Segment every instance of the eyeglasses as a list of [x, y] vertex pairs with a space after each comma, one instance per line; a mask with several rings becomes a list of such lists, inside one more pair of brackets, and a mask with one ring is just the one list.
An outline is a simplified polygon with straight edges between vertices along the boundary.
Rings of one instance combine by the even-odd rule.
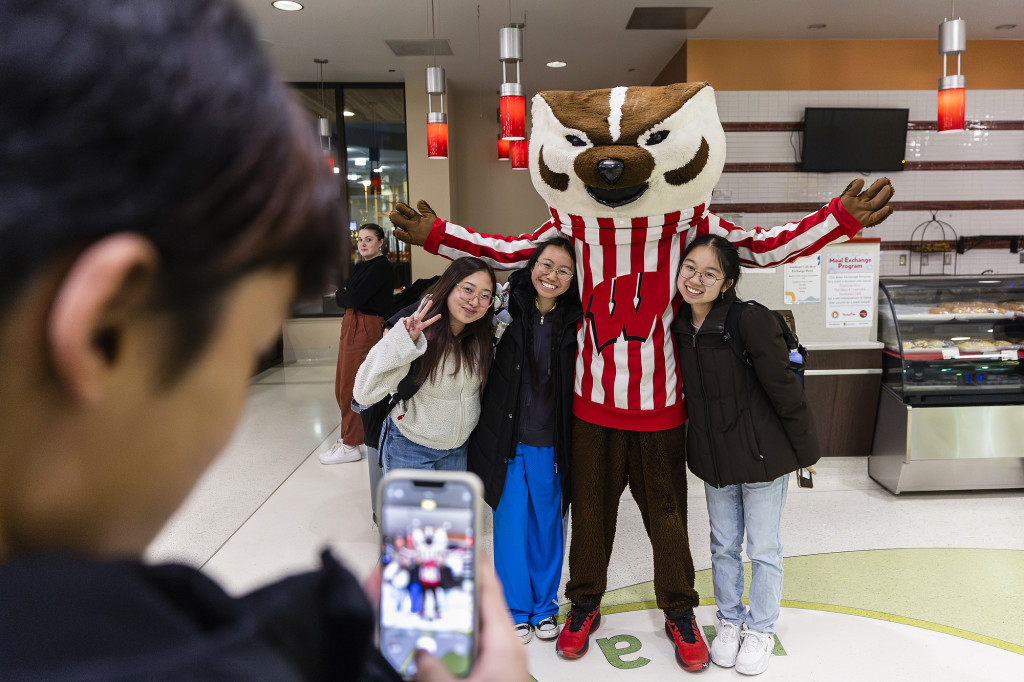
[[468, 302], [476, 298], [482, 304], [486, 306], [490, 304], [493, 298], [491, 294], [483, 293], [478, 293], [471, 286], [464, 284], [459, 284], [456, 288], [461, 299]]
[[551, 261], [538, 261], [535, 265], [535, 269], [539, 270], [544, 277], [554, 272], [557, 278], [563, 282], [571, 280], [574, 275], [574, 273], [568, 269], [563, 267], [556, 269]]
[[709, 272], [699, 272], [691, 265], [687, 264], [683, 264], [681, 268], [680, 273], [684, 279], [691, 279], [694, 275], [698, 275], [700, 283], [706, 286], [714, 286], [722, 277]]

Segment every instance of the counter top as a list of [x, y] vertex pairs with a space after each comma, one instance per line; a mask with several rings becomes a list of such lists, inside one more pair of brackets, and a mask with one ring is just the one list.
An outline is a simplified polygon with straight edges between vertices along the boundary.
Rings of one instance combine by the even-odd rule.
[[834, 342], [803, 342], [803, 344], [808, 351], [849, 350], [877, 349], [881, 349], [885, 346], [882, 342], [874, 341], [851, 341], [847, 342], [839, 341]]

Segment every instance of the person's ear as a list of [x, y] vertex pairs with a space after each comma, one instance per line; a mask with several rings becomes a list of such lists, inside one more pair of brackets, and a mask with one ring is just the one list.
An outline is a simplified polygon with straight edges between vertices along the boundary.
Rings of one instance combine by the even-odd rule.
[[158, 255], [151, 242], [136, 234], [120, 233], [105, 238], [91, 245], [74, 260], [58, 288], [49, 314], [46, 332], [52, 362], [59, 379], [73, 397], [81, 402], [94, 402], [100, 397], [108, 378], [122, 356], [123, 346], [130, 322], [150, 291], [158, 262]]

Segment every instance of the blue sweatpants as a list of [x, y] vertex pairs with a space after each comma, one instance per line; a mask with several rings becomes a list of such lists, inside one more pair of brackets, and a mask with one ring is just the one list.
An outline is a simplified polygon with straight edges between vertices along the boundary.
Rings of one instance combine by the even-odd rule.
[[534, 625], [557, 612], [557, 592], [560, 581], [564, 549], [561, 510], [561, 473], [555, 471], [554, 447], [535, 447], [518, 443], [514, 459], [510, 459], [501, 499], [493, 514], [495, 568], [504, 588], [505, 598], [515, 624], [529, 622]]

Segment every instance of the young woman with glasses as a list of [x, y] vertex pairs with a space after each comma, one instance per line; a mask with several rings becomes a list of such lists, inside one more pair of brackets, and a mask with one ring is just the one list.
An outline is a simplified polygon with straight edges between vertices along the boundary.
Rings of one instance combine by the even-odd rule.
[[370, 351], [356, 375], [353, 394], [359, 404], [370, 405], [395, 392], [415, 361], [419, 361], [413, 376], [420, 389], [411, 398], [396, 405], [385, 422], [379, 445], [385, 473], [396, 468], [448, 470], [466, 470], [466, 443], [479, 418], [481, 388], [487, 378], [490, 356], [492, 302], [496, 286], [493, 269], [485, 262], [473, 256], [457, 259], [424, 294], [416, 311], [402, 319]]
[[498, 343], [488, 382], [483, 394], [481, 419], [469, 442], [469, 470], [479, 475], [484, 483], [486, 501], [494, 510], [494, 559], [517, 634], [525, 644], [531, 640], [535, 631], [539, 639], [553, 639], [558, 636], [556, 596], [560, 581], [564, 547], [562, 517], [569, 504], [568, 471], [571, 440], [571, 413], [577, 326], [583, 315], [575, 280], [575, 250], [567, 238], [561, 237], [539, 244], [523, 268], [510, 275], [508, 310], [512, 319]]
[[[820, 455], [818, 438], [801, 383], [788, 366], [788, 348], [775, 318], [765, 308], [743, 306], [738, 324], [752, 367], [739, 358], [724, 337], [726, 315], [736, 300], [735, 286], [740, 276], [739, 253], [729, 241], [713, 234], [696, 238], [685, 250], [676, 285], [684, 301], [674, 323], [688, 418], [686, 453], [689, 470], [704, 482], [711, 529], [712, 578], [719, 619], [718, 632], [710, 648], [711, 661], [722, 667], [733, 667], [745, 675], [759, 674], [766, 669], [774, 647], [775, 623], [779, 615], [783, 572], [780, 526], [790, 472], [814, 464]], [[748, 607], [742, 603], [744, 572], [741, 553], [744, 537], [752, 569]]]

